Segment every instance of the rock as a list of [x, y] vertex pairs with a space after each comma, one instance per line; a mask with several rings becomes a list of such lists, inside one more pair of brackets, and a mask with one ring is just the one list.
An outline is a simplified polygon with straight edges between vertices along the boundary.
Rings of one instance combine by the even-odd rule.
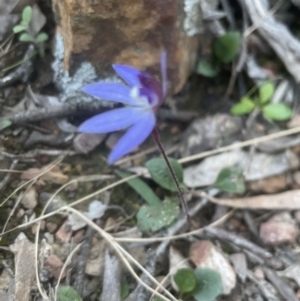
[[53, 244], [54, 242], [54, 235], [53, 235], [48, 232], [44, 233], [44, 236], [46, 240], [49, 244]]
[[72, 234], [71, 228], [70, 227], [66, 221], [59, 229], [55, 234], [55, 238], [60, 241], [60, 242], [64, 244], [69, 242], [71, 238]]
[[253, 157], [249, 152], [239, 149], [228, 152], [219, 154], [206, 158], [197, 165], [190, 166], [184, 170], [184, 183], [190, 188], [207, 186], [214, 183], [220, 171], [226, 167], [239, 166], [245, 171], [244, 174], [246, 181], [252, 181], [257, 180], [281, 174], [291, 169], [297, 168], [299, 165], [299, 160], [295, 154], [288, 150], [284, 152], [276, 154], [272, 154], [256, 153]]
[[[47, 213], [57, 210], [62, 207], [67, 205], [67, 202], [63, 200], [60, 196], [55, 196], [54, 198], [49, 205], [46, 210], [46, 214]], [[44, 208], [47, 203], [52, 196], [52, 194], [47, 192], [41, 192], [39, 196], [39, 204]]]
[[260, 226], [260, 237], [265, 244], [273, 246], [276, 246], [284, 244], [294, 243], [299, 233], [296, 223], [289, 212], [283, 212], [275, 215], [270, 219], [266, 222], [262, 223]]
[[84, 240], [85, 236], [85, 230], [82, 229], [82, 230], [77, 231], [74, 236], [73, 239], [74, 239], [74, 243], [77, 244], [81, 243]]
[[[37, 231], [38, 225], [37, 223], [36, 223], [32, 225], [31, 230], [32, 234], [35, 235]], [[46, 222], [47, 221], [43, 220], [40, 222], [40, 230], [43, 231], [45, 230], [45, 226]]]
[[105, 264], [104, 260], [106, 245], [103, 241], [100, 241], [92, 246], [87, 262], [86, 266], [85, 273], [92, 276], [99, 276], [103, 275], [104, 269], [104, 264]]
[[[54, 254], [51, 254], [46, 260], [44, 264], [45, 267], [48, 267], [51, 274], [54, 278], [58, 279], [60, 275], [63, 266], [63, 262]], [[62, 274], [62, 279], [66, 277], [66, 270], [64, 270]]]
[[241, 253], [236, 253], [231, 255], [230, 254], [230, 259], [234, 267], [234, 269], [236, 273], [239, 277], [243, 283], [244, 283], [247, 277], [247, 262], [245, 254]]
[[264, 279], [265, 277], [264, 273], [261, 267], [255, 267], [254, 271], [254, 275], [258, 278], [260, 279]]
[[2, 0], [0, 3], [0, 25], [1, 23], [0, 30], [0, 40], [3, 41], [5, 37], [6, 37], [10, 34], [11, 34], [13, 26], [20, 20], [20, 16], [19, 15], [11, 14], [11, 13], [16, 6], [18, 4], [19, 0]]
[[268, 178], [255, 181], [252, 181], [248, 183], [248, 187], [251, 191], [256, 192], [261, 192], [270, 193], [268, 194], [279, 192], [285, 189], [289, 183], [288, 178], [286, 175], [280, 175], [278, 176], [270, 177]]
[[[83, 216], [84, 215], [91, 220], [97, 219], [102, 217], [107, 209], [107, 205], [101, 204], [103, 203], [97, 200], [93, 200], [89, 205], [88, 210], [87, 212], [82, 212]], [[72, 213], [68, 215], [68, 224], [71, 228], [72, 231], [76, 231], [86, 226], [86, 221], [76, 214]]]
[[194, 120], [187, 130], [183, 133], [183, 137], [179, 147], [182, 157], [193, 155], [207, 150], [230, 144], [241, 137], [240, 129], [242, 125], [242, 120], [240, 117], [236, 117], [226, 114], [218, 114], [202, 118]]
[[293, 179], [296, 184], [299, 185], [300, 185], [300, 172], [298, 171], [296, 171], [293, 175]]
[[295, 219], [299, 225], [300, 223], [300, 210], [299, 210], [295, 212], [294, 217], [295, 215]]
[[112, 150], [115, 146], [116, 144], [119, 140], [124, 134], [123, 132], [115, 132], [111, 134], [110, 134], [107, 140], [106, 141], [106, 145], [108, 148]]
[[[63, 59], [64, 69], [74, 78], [68, 81], [75, 87], [82, 85], [84, 81], [94, 81], [98, 78], [109, 79], [115, 74], [112, 69], [111, 63], [124, 64], [156, 74], [160, 73], [159, 64], [161, 49], [166, 49], [168, 56], [168, 75], [170, 83], [170, 91], [174, 93], [179, 91], [185, 82], [197, 57], [197, 51], [199, 43], [199, 34], [202, 29], [202, 14], [200, 2], [193, 0], [180, 1], [176, 0], [163, 1], [159, 0], [144, 1], [136, 0], [126, 1], [112, 0], [108, 1], [72, 0], [53, 0], [53, 8], [58, 25], [56, 41], [56, 49], [54, 54], [57, 60]], [[62, 86], [69, 80], [62, 76], [62, 70], [58, 71], [59, 65], [54, 63], [53, 66], [57, 83]], [[215, 10], [218, 1], [200, 1], [206, 4], [201, 7], [207, 11]], [[72, 96], [70, 92], [66, 98]]]
[[80, 154], [87, 154], [93, 150], [106, 138], [106, 134], [94, 134], [84, 133], [81, 133], [77, 134], [73, 142], [73, 146], [77, 153]]
[[236, 284], [236, 276], [234, 271], [232, 267], [229, 262], [218, 248], [214, 244], [209, 241], [199, 240], [192, 244], [190, 248], [190, 258], [198, 268], [208, 268], [217, 271], [220, 275], [222, 279], [223, 289], [223, 294], [229, 294]]
[[56, 147], [68, 144], [68, 138], [67, 140], [68, 135], [64, 133], [56, 134], [47, 134], [36, 131], [32, 131], [30, 135], [26, 140], [24, 144], [25, 149], [26, 148], [30, 148], [38, 144], [45, 144], [51, 146], [56, 146]]
[[23, 198], [21, 202], [23, 206], [27, 209], [31, 209], [35, 208], [38, 202], [37, 199], [37, 193], [35, 188], [33, 187], [31, 187], [26, 193]]
[[55, 232], [57, 228], [57, 224], [52, 222], [47, 222], [46, 224], [46, 228], [49, 233], [53, 233]]

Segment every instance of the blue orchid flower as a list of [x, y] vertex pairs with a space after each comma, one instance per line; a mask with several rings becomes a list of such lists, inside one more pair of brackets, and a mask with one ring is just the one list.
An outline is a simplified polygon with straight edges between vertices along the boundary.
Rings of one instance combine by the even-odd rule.
[[120, 139], [108, 157], [108, 163], [112, 164], [144, 142], [154, 129], [156, 122], [155, 114], [157, 109], [162, 103], [167, 91], [166, 66], [166, 54], [164, 51], [161, 56], [161, 70], [162, 84], [159, 84], [155, 78], [150, 74], [125, 65], [113, 65], [114, 71], [124, 80], [126, 84], [118, 83], [109, 83], [101, 82], [89, 84], [81, 89], [86, 93], [94, 97], [104, 100], [124, 104], [126, 107], [119, 108], [103, 113], [97, 115], [87, 120], [79, 126], [78, 132], [91, 133], [107, 133], [128, 128], [127, 132]]

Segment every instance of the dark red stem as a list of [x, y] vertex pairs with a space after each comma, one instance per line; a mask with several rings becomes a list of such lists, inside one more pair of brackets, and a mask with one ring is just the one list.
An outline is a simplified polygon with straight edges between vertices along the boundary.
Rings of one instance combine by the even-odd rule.
[[182, 205], [186, 214], [188, 221], [190, 221], [190, 217], [188, 213], [188, 211], [187, 204], [184, 197], [182, 189], [181, 190], [179, 182], [171, 165], [166, 154], [161, 142], [159, 133], [157, 129], [158, 128], [154, 128], [152, 135], [166, 163], [172, 177], [176, 186]]

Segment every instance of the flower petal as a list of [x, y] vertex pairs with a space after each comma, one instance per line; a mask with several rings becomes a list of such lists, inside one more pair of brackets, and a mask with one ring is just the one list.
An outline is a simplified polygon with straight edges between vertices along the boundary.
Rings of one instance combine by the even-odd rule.
[[131, 126], [118, 142], [109, 156], [108, 161], [109, 164], [112, 164], [119, 159], [131, 151], [145, 141], [147, 137], [151, 134], [156, 122], [155, 115], [150, 110], [141, 120]]
[[146, 111], [143, 109], [135, 107], [126, 107], [112, 110], [104, 113], [99, 114], [85, 121], [78, 129], [79, 132], [90, 133], [106, 133], [115, 131], [123, 129], [128, 127], [134, 124], [142, 119], [145, 115]]
[[122, 65], [114, 64], [113, 67], [117, 74], [126, 82], [132, 87], [137, 86], [138, 88], [141, 84], [140, 81], [139, 76], [142, 72], [132, 67], [126, 65]]
[[134, 106], [138, 106], [141, 105], [131, 98], [130, 93], [131, 88], [123, 84], [117, 83], [112, 83], [98, 82], [100, 83], [95, 83], [87, 85], [82, 88], [82, 91], [94, 97], [109, 101], [122, 103]]

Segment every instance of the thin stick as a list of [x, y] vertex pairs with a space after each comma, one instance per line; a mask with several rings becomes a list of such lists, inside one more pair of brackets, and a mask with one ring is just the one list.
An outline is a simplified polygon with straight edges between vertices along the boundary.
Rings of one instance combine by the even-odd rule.
[[190, 223], [190, 216], [189, 216], [187, 204], [184, 197], [182, 189], [180, 187], [179, 182], [169, 161], [161, 142], [158, 130], [156, 129], [158, 128], [154, 128], [152, 135], [166, 163], [178, 191], [179, 196], [187, 217], [187, 218]]

